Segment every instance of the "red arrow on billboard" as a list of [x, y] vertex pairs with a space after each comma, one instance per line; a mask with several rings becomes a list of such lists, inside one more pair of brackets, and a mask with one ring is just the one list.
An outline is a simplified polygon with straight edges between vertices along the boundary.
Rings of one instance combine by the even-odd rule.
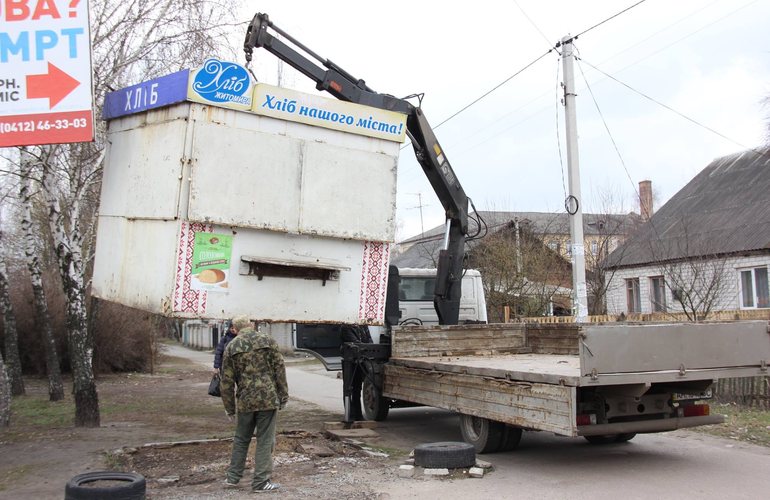
[[58, 103], [80, 85], [80, 82], [72, 77], [49, 62], [47, 74], [29, 75], [26, 78], [27, 92], [27, 98], [49, 98], [49, 109], [54, 108]]

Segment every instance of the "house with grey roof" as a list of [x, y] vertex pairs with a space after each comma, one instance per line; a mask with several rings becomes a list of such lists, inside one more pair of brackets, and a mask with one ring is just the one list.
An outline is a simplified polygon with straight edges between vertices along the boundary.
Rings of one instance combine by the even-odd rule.
[[770, 291], [768, 287], [768, 268], [770, 264], [770, 150], [750, 150], [715, 159], [664, 205], [640, 228], [607, 258], [607, 267], [614, 270], [607, 294], [607, 307], [610, 314], [685, 312], [700, 317], [714, 311], [770, 308]]
[[[479, 269], [482, 273], [490, 318], [496, 318], [507, 305], [516, 315], [530, 316], [537, 315], [569, 314], [572, 307], [571, 298], [572, 282], [569, 214], [562, 213], [479, 211], [471, 215], [470, 237], [466, 245], [467, 263], [469, 267]], [[639, 214], [584, 214], [584, 244], [587, 269], [592, 279], [588, 279], [589, 309], [597, 314], [604, 313], [605, 279], [599, 264], [641, 221]], [[444, 225], [397, 244], [391, 255], [391, 263], [401, 268], [435, 268], [443, 237]]]
[[[476, 223], [471, 222], [469, 231], [471, 236], [478, 232], [494, 233], [512, 227], [526, 228], [538, 236], [548, 248], [560, 254], [566, 259], [570, 259], [570, 240], [569, 217], [567, 213], [496, 211], [479, 211], [471, 215], [471, 219], [479, 219], [483, 221], [484, 228], [478, 228]], [[640, 216], [632, 212], [628, 214], [583, 214], [584, 243], [587, 254], [600, 256], [603, 249], [605, 256], [619, 245], [641, 222]], [[396, 245], [391, 256], [391, 263], [399, 267], [420, 268], [432, 268], [436, 266], [436, 261], [444, 234], [444, 224], [426, 231], [422, 234], [403, 240]], [[484, 242], [482, 238], [468, 241], [467, 251], [472, 252], [475, 246]]]

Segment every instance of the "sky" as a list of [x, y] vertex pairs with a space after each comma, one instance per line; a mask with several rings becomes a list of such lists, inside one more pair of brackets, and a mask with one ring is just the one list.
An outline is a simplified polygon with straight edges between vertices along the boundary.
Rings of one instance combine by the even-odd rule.
[[[763, 102], [770, 96], [770, 0], [648, 0], [593, 28], [637, 1], [492, 0], [428, 2], [394, 0], [365, 5], [359, 1], [339, 0], [332, 3], [312, 1], [262, 0], [245, 2], [239, 15], [246, 22], [257, 12], [268, 13], [273, 23], [321, 56], [332, 61], [379, 92], [401, 97], [424, 92], [422, 107], [464, 189], [479, 210], [563, 212], [568, 185], [561, 83], [563, 74], [561, 57], [555, 50], [540, 58], [566, 35], [580, 35], [574, 43], [580, 59], [575, 63], [576, 105], [582, 207], [584, 212], [638, 212], [638, 181], [652, 180], [655, 208], [663, 204], [715, 158], [765, 144], [767, 139], [770, 107]], [[443, 224], [445, 214], [408, 145], [401, 150], [398, 169], [397, 241]], [[259, 81], [315, 93], [312, 82], [286, 65], [281, 72], [276, 58], [263, 49], [255, 53], [254, 69]], [[239, 51], [243, 33], [235, 33], [233, 48]], [[459, 114], [453, 115], [497, 86], [495, 90]]]

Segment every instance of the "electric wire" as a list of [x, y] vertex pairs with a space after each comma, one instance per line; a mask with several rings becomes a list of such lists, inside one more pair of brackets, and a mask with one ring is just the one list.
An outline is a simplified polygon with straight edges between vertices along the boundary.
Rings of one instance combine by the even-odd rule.
[[517, 76], [524, 72], [553, 51], [555, 50], [552, 48], [547, 51], [496, 85], [491, 89], [469, 103], [456, 112], [432, 128], [435, 130], [450, 120], [454, 118], [492, 93], [504, 85]]
[[544, 33], [537, 25], [527, 14], [519, 4], [516, 0], [512, 1], [522, 14], [527, 20], [543, 38], [547, 42], [548, 46], [555, 50], [559, 55], [561, 55], [554, 43], [551, 43], [547, 36]]
[[609, 17], [598, 23], [579, 33], [572, 38], [575, 39], [615, 18], [637, 6], [645, 2], [647, 0], [641, 0], [628, 7]]
[[636, 195], [640, 200], [640, 195], [637, 190], [634, 182], [630, 174], [626, 164], [613, 135], [601, 110], [595, 95], [585, 75], [579, 58], [576, 58], [577, 65], [583, 79], [593, 102], [616, 153]]
[[623, 82], [581, 58], [584, 63], [600, 73], [631, 91], [652, 102], [666, 109], [692, 123], [730, 142], [739, 146], [744, 149], [752, 151], [761, 156], [767, 156], [768, 152], [763, 152], [745, 145], [692, 118], [669, 106], [638, 90]]

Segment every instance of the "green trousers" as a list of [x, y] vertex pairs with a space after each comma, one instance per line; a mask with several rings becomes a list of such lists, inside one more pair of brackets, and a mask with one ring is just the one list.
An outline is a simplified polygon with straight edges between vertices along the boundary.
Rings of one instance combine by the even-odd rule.
[[256, 444], [254, 460], [254, 474], [252, 482], [252, 488], [256, 488], [271, 478], [273, 466], [272, 454], [275, 443], [276, 410], [267, 410], [242, 413], [237, 413], [237, 422], [233, 442], [231, 461], [226, 473], [228, 481], [238, 483], [243, 476], [248, 450], [252, 436], [256, 436]]

